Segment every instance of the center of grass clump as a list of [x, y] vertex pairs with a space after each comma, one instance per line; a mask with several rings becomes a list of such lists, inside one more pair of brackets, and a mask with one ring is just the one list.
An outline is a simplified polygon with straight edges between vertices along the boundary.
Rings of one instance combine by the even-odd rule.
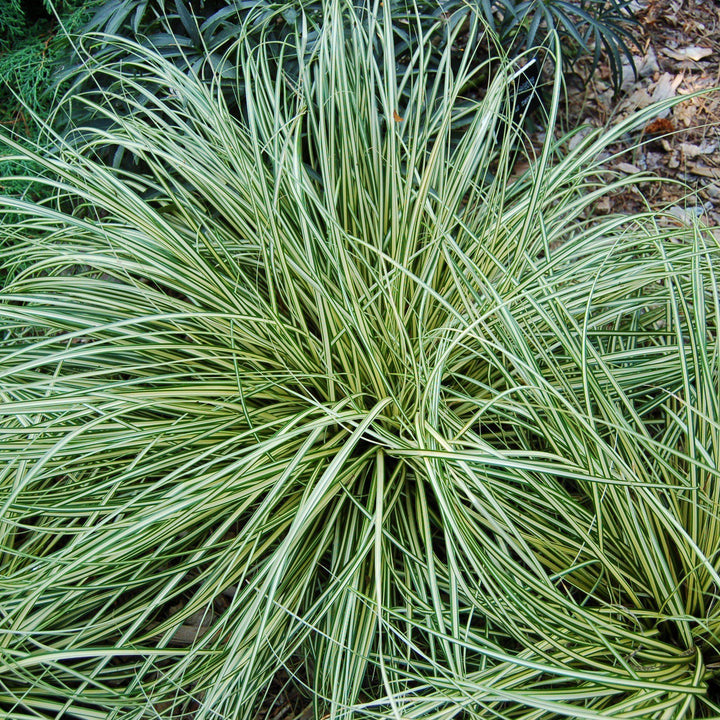
[[[283, 365], [287, 373], [286, 381], [297, 386], [299, 394], [329, 406], [345, 402], [351, 407], [368, 413], [382, 403], [378, 418], [384, 419], [386, 428], [412, 423], [422, 394], [423, 350], [418, 330], [417, 313], [411, 304], [427, 300], [425, 291], [418, 291], [415, 282], [408, 282], [404, 271], [383, 267], [383, 248], [365, 251], [351, 233], [343, 231], [339, 242], [330, 249], [324, 236], [316, 238], [314, 247], [305, 250], [304, 257], [294, 262], [302, 267], [288, 271], [290, 279], [283, 282], [283, 298], [272, 321], [272, 338], [265, 347], [264, 363], [268, 368], [277, 367], [281, 378]], [[261, 291], [271, 293], [278, 284], [278, 270], [291, 266], [289, 257], [281, 264], [276, 262], [264, 268], [268, 281]], [[282, 251], [290, 254], [297, 239], [284, 237]], [[360, 193], [366, 191], [357, 185], [362, 178], [349, 178]]]

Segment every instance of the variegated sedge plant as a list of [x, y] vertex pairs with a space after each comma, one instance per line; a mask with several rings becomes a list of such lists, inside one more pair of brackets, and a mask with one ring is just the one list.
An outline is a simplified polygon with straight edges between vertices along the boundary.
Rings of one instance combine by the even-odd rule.
[[[342, 0], [328, 0], [320, 40], [295, 79], [265, 45], [240, 45], [243, 119], [231, 115], [220, 93], [141, 47], [124, 44], [125, 62], [99, 68], [114, 80], [96, 111], [111, 121], [109, 130], [88, 130], [83, 145], [33, 153], [54, 198], [38, 204], [15, 197], [3, 198], [6, 283], [0, 295], [0, 549], [2, 553], [0, 707], [6, 718], [250, 720], [262, 706], [272, 716], [271, 683], [292, 684], [314, 717], [473, 718], [700, 718], [717, 716], [719, 540], [718, 243], [714, 234], [654, 210], [632, 215], [593, 215], [596, 201], [639, 178], [609, 178], [598, 159], [617, 137], [642, 127], [655, 108], [569, 146], [552, 132], [524, 175], [510, 175], [521, 131], [507, 125], [509, 87], [521, 64], [502, 63], [482, 100], [460, 101], [460, 91], [480, 71], [470, 56], [454, 69], [447, 49], [430, 77], [431, 37], [415, 48], [409, 67], [398, 74], [394, 63], [391, 19], [380, 3], [363, 13]], [[109, 168], [94, 158], [107, 145], [136, 157], [137, 172]], [[556, 76], [549, 127], [553, 129], [562, 85]]]

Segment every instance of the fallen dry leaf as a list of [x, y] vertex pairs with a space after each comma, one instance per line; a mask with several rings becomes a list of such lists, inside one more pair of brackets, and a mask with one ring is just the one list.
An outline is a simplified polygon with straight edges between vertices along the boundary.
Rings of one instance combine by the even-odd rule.
[[683, 101], [682, 103], [676, 106], [673, 110], [673, 115], [680, 124], [687, 128], [696, 123], [697, 105], [694, 101]]
[[631, 93], [620, 106], [622, 110], [625, 110], [631, 112], [637, 109], [643, 109], [653, 103], [652, 98], [645, 88], [638, 88]]
[[629, 163], [621, 162], [616, 165], [615, 168], [620, 171], [627, 174], [631, 174], [643, 172], [640, 168], [633, 164]]
[[679, 146], [680, 150], [686, 158], [691, 159], [696, 157], [699, 155], [705, 154], [702, 147], [698, 145], [682, 142]]
[[690, 46], [675, 50], [666, 47], [662, 49], [662, 52], [672, 58], [678, 61], [684, 61], [689, 60], [698, 61], [713, 54], [713, 49], [696, 46]]
[[674, 97], [677, 89], [683, 79], [683, 75], [679, 74], [674, 77], [669, 73], [663, 73], [658, 80], [652, 92], [652, 101], [657, 102]]
[[643, 57], [638, 65], [638, 74], [640, 78], [651, 77], [657, 72], [659, 72], [659, 67], [656, 54], [653, 48], [649, 46], [647, 54]]
[[611, 210], [611, 203], [609, 197], [605, 196], [596, 203], [594, 207], [595, 212], [602, 214], [608, 214]]
[[695, 165], [689, 166], [689, 171], [696, 175], [716, 179], [720, 179], [720, 168], [713, 168], [703, 165], [697, 164], [693, 164]]
[[673, 123], [670, 119], [661, 117], [652, 121], [645, 126], [643, 133], [647, 135], [660, 135], [674, 132], [675, 128]]

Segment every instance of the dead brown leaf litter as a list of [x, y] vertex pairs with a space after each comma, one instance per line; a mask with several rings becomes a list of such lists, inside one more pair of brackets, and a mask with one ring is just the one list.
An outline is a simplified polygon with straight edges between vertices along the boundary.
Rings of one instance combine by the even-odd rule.
[[720, 91], [695, 96], [696, 92], [720, 87], [720, 6], [710, 0], [635, 0], [633, 6], [638, 19], [634, 57], [637, 75], [628, 62], [624, 67], [622, 87], [619, 95], [613, 92], [608, 65], [603, 65], [586, 87], [579, 82], [569, 83], [568, 102], [569, 112], [564, 123], [566, 127], [602, 127], [619, 123], [634, 112], [667, 98], [688, 96], [671, 110], [660, 113], [639, 132], [626, 135], [608, 154], [609, 167], [627, 173], [646, 171], [683, 184], [661, 183], [628, 190], [608, 200], [597, 209], [601, 212], [631, 212], [645, 209], [647, 200], [653, 208], [671, 206], [680, 220], [690, 214], [701, 216], [709, 225], [720, 226]]

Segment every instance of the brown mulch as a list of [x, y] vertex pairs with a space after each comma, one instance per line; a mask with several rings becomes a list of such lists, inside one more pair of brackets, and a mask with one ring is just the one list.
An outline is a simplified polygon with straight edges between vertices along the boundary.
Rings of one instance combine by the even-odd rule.
[[618, 95], [613, 92], [608, 65], [602, 66], [586, 87], [579, 83], [569, 88], [569, 113], [565, 121], [566, 127], [599, 127], [617, 124], [635, 112], [663, 99], [678, 96], [689, 96], [670, 110], [658, 114], [640, 131], [624, 136], [611, 151], [625, 153], [622, 157], [609, 157], [609, 167], [622, 172], [649, 171], [661, 177], [682, 183], [653, 183], [608, 199], [597, 208], [598, 212], [638, 211], [647, 207], [647, 200], [653, 208], [668, 207], [681, 220], [692, 214], [699, 216], [709, 225], [720, 227], [720, 90], [693, 97], [696, 92], [720, 87], [720, 6], [711, 0], [636, 0], [633, 4], [639, 23], [636, 30], [634, 56], [638, 73], [636, 78], [628, 62], [624, 68], [622, 88]]

